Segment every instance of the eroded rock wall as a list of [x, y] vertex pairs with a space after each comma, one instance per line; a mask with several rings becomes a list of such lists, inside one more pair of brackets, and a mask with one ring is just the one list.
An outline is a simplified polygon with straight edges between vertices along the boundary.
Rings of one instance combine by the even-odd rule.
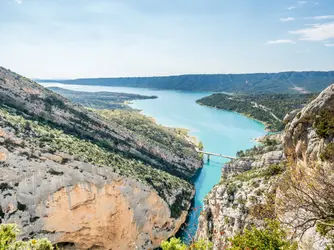
[[[261, 227], [265, 218], [278, 218], [297, 241], [300, 249], [326, 249], [327, 239], [321, 236], [316, 230], [316, 226], [321, 220], [330, 219], [331, 215], [327, 213], [334, 201], [333, 191], [334, 174], [333, 152], [331, 146], [334, 142], [333, 130], [330, 120], [334, 117], [334, 84], [325, 90], [313, 101], [301, 110], [287, 115], [285, 121], [287, 125], [281, 136], [275, 136], [280, 142], [277, 148], [263, 149], [267, 152], [249, 157], [244, 157], [228, 164], [223, 168], [222, 180], [207, 196], [204, 203], [204, 209], [200, 217], [197, 238], [213, 240], [214, 249], [222, 249], [226, 244], [227, 239], [251, 225]], [[284, 163], [284, 176], [279, 174], [279, 169], [271, 166]], [[320, 122], [323, 112], [330, 114]], [[311, 220], [311, 223], [304, 223], [316, 216], [317, 220]], [[325, 130], [319, 132], [319, 128]], [[316, 208], [320, 204], [320, 209]]]
[[[190, 198], [181, 199], [178, 203], [182, 202], [185, 208], [176, 218], [171, 215], [171, 204], [175, 203], [179, 193], [184, 191], [189, 192], [189, 186], [181, 187], [177, 190], [168, 190], [168, 203], [158, 195], [156, 190], [134, 179], [125, 177], [114, 173], [112, 167], [100, 167], [81, 161], [77, 157], [60, 152], [54, 152], [50, 153], [48, 149], [44, 150], [38, 142], [34, 143], [34, 136], [38, 137], [33, 129], [29, 128], [30, 134], [21, 135], [14, 127], [1, 126], [8, 123], [0, 119], [0, 219], [0, 223], [13, 223], [18, 224], [22, 233], [19, 238], [25, 239], [35, 237], [46, 237], [54, 243], [59, 243], [61, 247], [71, 247], [75, 249], [152, 249], [160, 245], [161, 241], [166, 239], [175, 234], [185, 220], [190, 204], [190, 200], [194, 193], [192, 188]], [[31, 140], [25, 140], [27, 135]]]

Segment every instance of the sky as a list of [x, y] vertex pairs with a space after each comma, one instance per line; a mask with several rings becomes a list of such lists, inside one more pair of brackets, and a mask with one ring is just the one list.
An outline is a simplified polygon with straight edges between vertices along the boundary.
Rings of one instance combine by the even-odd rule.
[[31, 78], [60, 79], [91, 77], [156, 76], [163, 75], [225, 73], [242, 73], [319, 70], [334, 70], [334, 0], [297, 1], [293, 0], [0, 0], [0, 65]]

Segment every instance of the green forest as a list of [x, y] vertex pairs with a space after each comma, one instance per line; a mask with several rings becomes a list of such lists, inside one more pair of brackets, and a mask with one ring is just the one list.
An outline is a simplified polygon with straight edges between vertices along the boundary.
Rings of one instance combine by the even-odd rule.
[[255, 94], [291, 93], [299, 93], [301, 90], [309, 93], [319, 92], [331, 84], [334, 80], [334, 71], [323, 72], [321, 71], [292, 72], [268, 73], [231, 74], [203, 74], [185, 75], [167, 76], [145, 77], [131, 77], [109, 78], [87, 78], [68, 80], [41, 80], [41, 82], [58, 82], [66, 84], [87, 85], [110, 86], [133, 87], [161, 89], [196, 91], [217, 91], [234, 93]]
[[269, 131], [281, 131], [284, 127], [283, 118], [284, 120], [285, 115], [294, 110], [301, 108], [315, 98], [318, 94], [270, 94], [248, 95], [232, 95], [220, 93], [216, 93], [198, 100], [197, 103], [203, 105], [240, 113], [265, 123], [266, 127]]

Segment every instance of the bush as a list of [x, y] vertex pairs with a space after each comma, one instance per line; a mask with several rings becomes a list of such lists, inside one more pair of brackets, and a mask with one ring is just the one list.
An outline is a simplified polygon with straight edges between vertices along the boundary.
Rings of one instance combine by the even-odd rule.
[[314, 126], [318, 135], [323, 138], [326, 138], [334, 136], [334, 114], [332, 111], [326, 110], [324, 111], [322, 111], [315, 121]]
[[283, 173], [285, 169], [284, 166], [283, 166], [279, 164], [272, 164], [274, 165], [270, 165], [267, 169], [265, 169], [263, 174], [265, 174], [263, 175], [269, 177], [273, 176]]
[[324, 150], [320, 155], [321, 160], [326, 161], [332, 162], [333, 164], [334, 160], [334, 143], [329, 143]]
[[227, 188], [227, 192], [228, 196], [234, 196], [234, 195], [237, 191], [237, 185], [234, 183], [229, 183]]
[[328, 241], [326, 245], [326, 250], [330, 250], [334, 249], [334, 234], [333, 230], [334, 226], [334, 219], [329, 219], [323, 222], [318, 222], [316, 225], [316, 230], [321, 236], [325, 237]]
[[255, 227], [253, 227], [249, 230], [245, 229], [244, 233], [240, 233], [235, 236], [229, 240], [231, 246], [226, 249], [228, 250], [273, 250], [296, 250], [298, 246], [294, 241], [294, 243], [290, 242], [287, 238], [287, 234], [281, 227], [279, 222], [275, 220], [266, 220], [264, 229], [258, 229]]
[[188, 246], [181, 241], [180, 239], [172, 237], [169, 241], [163, 241], [161, 245], [162, 250], [211, 250], [213, 245], [211, 242], [209, 242], [202, 240], [193, 243], [189, 246]]
[[12, 224], [4, 224], [0, 225], [0, 250], [6, 250], [10, 249], [14, 250], [18, 249], [23, 250], [50, 250], [54, 249], [51, 243], [51, 242], [46, 239], [37, 239], [39, 240], [34, 239], [27, 241], [18, 241], [17, 238], [19, 231], [16, 225]]

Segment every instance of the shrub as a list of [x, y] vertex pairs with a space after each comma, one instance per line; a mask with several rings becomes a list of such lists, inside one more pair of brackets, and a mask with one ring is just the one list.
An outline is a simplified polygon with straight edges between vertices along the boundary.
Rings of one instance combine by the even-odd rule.
[[332, 111], [326, 110], [324, 111], [322, 111], [319, 116], [318, 115], [315, 121], [314, 126], [318, 135], [323, 138], [327, 138], [333, 136], [334, 136], [334, 115]]
[[245, 155], [244, 151], [242, 150], [241, 150], [236, 153], [237, 157], [244, 157]]
[[240, 233], [235, 236], [229, 240], [231, 246], [226, 249], [229, 250], [274, 250], [296, 250], [298, 246], [294, 243], [290, 242], [287, 238], [287, 234], [281, 227], [279, 222], [275, 220], [265, 220], [265, 226], [262, 230], [255, 227], [253, 227], [249, 230], [245, 229], [244, 233]]
[[334, 143], [329, 143], [324, 150], [320, 155], [321, 160], [325, 161], [334, 162]]
[[211, 250], [213, 245], [211, 242], [203, 241], [205, 240], [200, 240], [196, 242], [194, 242], [189, 246], [188, 246], [181, 241], [180, 239], [174, 237], [167, 241], [163, 241], [161, 244], [161, 246], [162, 250]]
[[54, 249], [51, 243], [51, 242], [46, 239], [37, 239], [39, 240], [34, 239], [27, 241], [18, 241], [17, 238], [19, 231], [16, 225], [12, 224], [3, 224], [1, 225], [0, 226], [0, 250], [16, 249], [25, 250], [50, 250]]
[[163, 241], [161, 244], [161, 246], [162, 250], [187, 250], [187, 245], [184, 244], [180, 239], [172, 237], [169, 241]]
[[285, 169], [284, 166], [283, 166], [279, 164], [275, 164], [271, 165], [267, 168], [264, 171], [264, 176], [268, 177], [276, 175], [283, 173]]
[[234, 183], [229, 183], [227, 189], [227, 194], [230, 196], [234, 196], [235, 192], [236, 194], [237, 189], [237, 185]]
[[316, 225], [316, 230], [321, 236], [325, 237], [328, 241], [326, 245], [326, 250], [329, 250], [334, 249], [334, 234], [333, 230], [334, 226], [334, 219], [329, 219], [323, 222], [318, 222]]

